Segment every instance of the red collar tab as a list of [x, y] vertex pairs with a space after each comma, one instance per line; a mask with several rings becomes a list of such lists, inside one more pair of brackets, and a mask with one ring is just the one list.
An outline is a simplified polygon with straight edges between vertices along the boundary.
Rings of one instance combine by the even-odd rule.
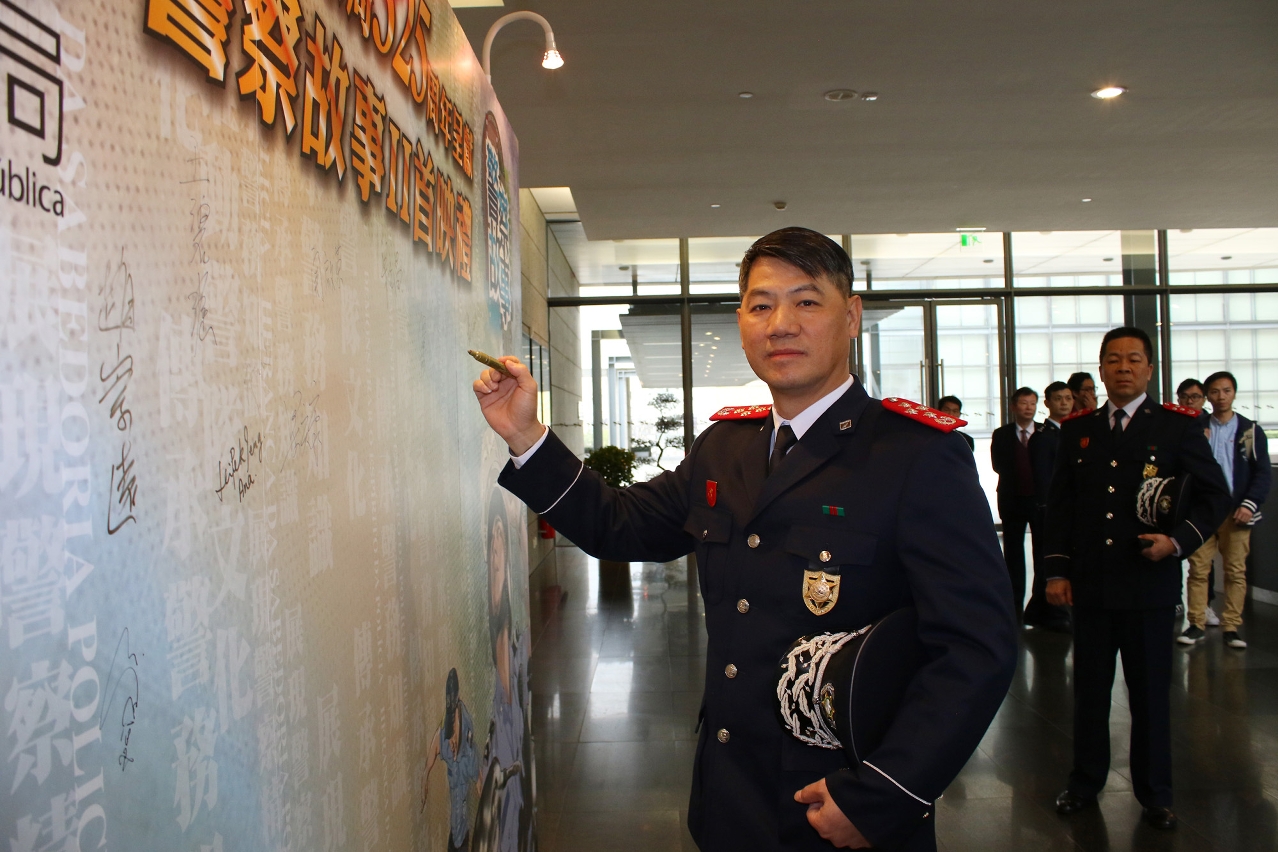
[[732, 420], [756, 420], [764, 418], [771, 414], [772, 406], [769, 404], [748, 406], [726, 407], [721, 409], [709, 418], [711, 421]]
[[1197, 418], [1199, 414], [1198, 410], [1191, 407], [1178, 405], [1180, 404], [1167, 402], [1162, 404], [1162, 407], [1170, 411], [1190, 417]]
[[1062, 423], [1091, 414], [1097, 410], [1090, 408], [1088, 409], [1083, 409], [1072, 413], [1065, 417]]
[[925, 424], [944, 432], [951, 432], [960, 427], [967, 425], [967, 421], [951, 416], [932, 408], [900, 398], [893, 397], [882, 400], [883, 407], [888, 410]]

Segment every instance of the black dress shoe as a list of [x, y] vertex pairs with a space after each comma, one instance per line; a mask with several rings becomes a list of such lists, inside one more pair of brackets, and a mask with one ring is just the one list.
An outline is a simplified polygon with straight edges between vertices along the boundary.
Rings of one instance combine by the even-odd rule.
[[1170, 808], [1162, 807], [1143, 808], [1142, 818], [1145, 822], [1154, 828], [1161, 830], [1171, 830], [1177, 828], [1177, 817]]
[[1056, 797], [1055, 806], [1057, 813], [1068, 816], [1095, 805], [1096, 797], [1084, 797], [1066, 789]]

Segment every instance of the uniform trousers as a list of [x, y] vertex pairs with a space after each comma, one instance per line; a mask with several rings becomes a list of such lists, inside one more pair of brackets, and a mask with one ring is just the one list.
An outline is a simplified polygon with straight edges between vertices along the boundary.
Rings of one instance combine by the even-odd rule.
[[1205, 627], [1205, 610], [1208, 604], [1213, 558], [1217, 552], [1221, 553], [1223, 562], [1225, 603], [1219, 614], [1222, 631], [1235, 631], [1242, 625], [1242, 613], [1247, 591], [1246, 562], [1249, 553], [1251, 527], [1239, 525], [1231, 518], [1227, 518], [1215, 534], [1190, 556], [1187, 583], [1187, 615], [1190, 623], [1200, 628]]
[[1019, 620], [1023, 616], [1026, 587], [1026, 564], [1024, 544], [1025, 531], [1028, 525], [1031, 535], [1031, 548], [1036, 568], [1038, 563], [1039, 537], [1043, 512], [1032, 496], [1001, 497], [998, 501], [999, 514], [1003, 527], [1003, 547], [1005, 559], [1012, 585], [1014, 606]]
[[1105, 786], [1110, 764], [1110, 739], [1109, 720], [1117, 654], [1121, 653], [1131, 716], [1130, 768], [1135, 796], [1144, 807], [1172, 807], [1170, 714], [1170, 689], [1175, 619], [1174, 606], [1137, 610], [1109, 610], [1099, 607], [1076, 605], [1073, 609], [1074, 637], [1074, 765], [1068, 785], [1070, 791], [1084, 798], [1094, 798]]

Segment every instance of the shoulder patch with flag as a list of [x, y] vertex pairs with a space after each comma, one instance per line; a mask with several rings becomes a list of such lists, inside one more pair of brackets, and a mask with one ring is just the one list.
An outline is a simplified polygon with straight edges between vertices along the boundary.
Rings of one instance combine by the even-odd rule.
[[1187, 416], [1197, 419], [1199, 414], [1198, 410], [1188, 406], [1183, 406], [1175, 403], [1167, 402], [1162, 404], [1162, 407], [1170, 411]]
[[959, 427], [967, 425], [967, 421], [951, 416], [932, 408], [900, 398], [885, 398], [882, 402], [885, 409], [892, 412], [920, 422], [947, 433], [953, 431]]
[[710, 421], [733, 420], [754, 420], [763, 418], [771, 414], [772, 405], [737, 406], [724, 407], [710, 417]]
[[1097, 410], [1093, 408], [1089, 408], [1073, 412], [1065, 417], [1062, 422], [1067, 422], [1093, 413]]

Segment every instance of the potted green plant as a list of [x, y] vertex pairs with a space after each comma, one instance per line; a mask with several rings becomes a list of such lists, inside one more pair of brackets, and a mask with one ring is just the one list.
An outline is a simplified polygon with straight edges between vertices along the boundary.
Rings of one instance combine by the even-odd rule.
[[[612, 487], [622, 487], [633, 484], [636, 459], [634, 452], [614, 446], [603, 446], [590, 452], [584, 460], [585, 466], [598, 473]], [[630, 600], [630, 563], [600, 559], [599, 563], [600, 569], [600, 592], [602, 597], [615, 603], [624, 600]]]

